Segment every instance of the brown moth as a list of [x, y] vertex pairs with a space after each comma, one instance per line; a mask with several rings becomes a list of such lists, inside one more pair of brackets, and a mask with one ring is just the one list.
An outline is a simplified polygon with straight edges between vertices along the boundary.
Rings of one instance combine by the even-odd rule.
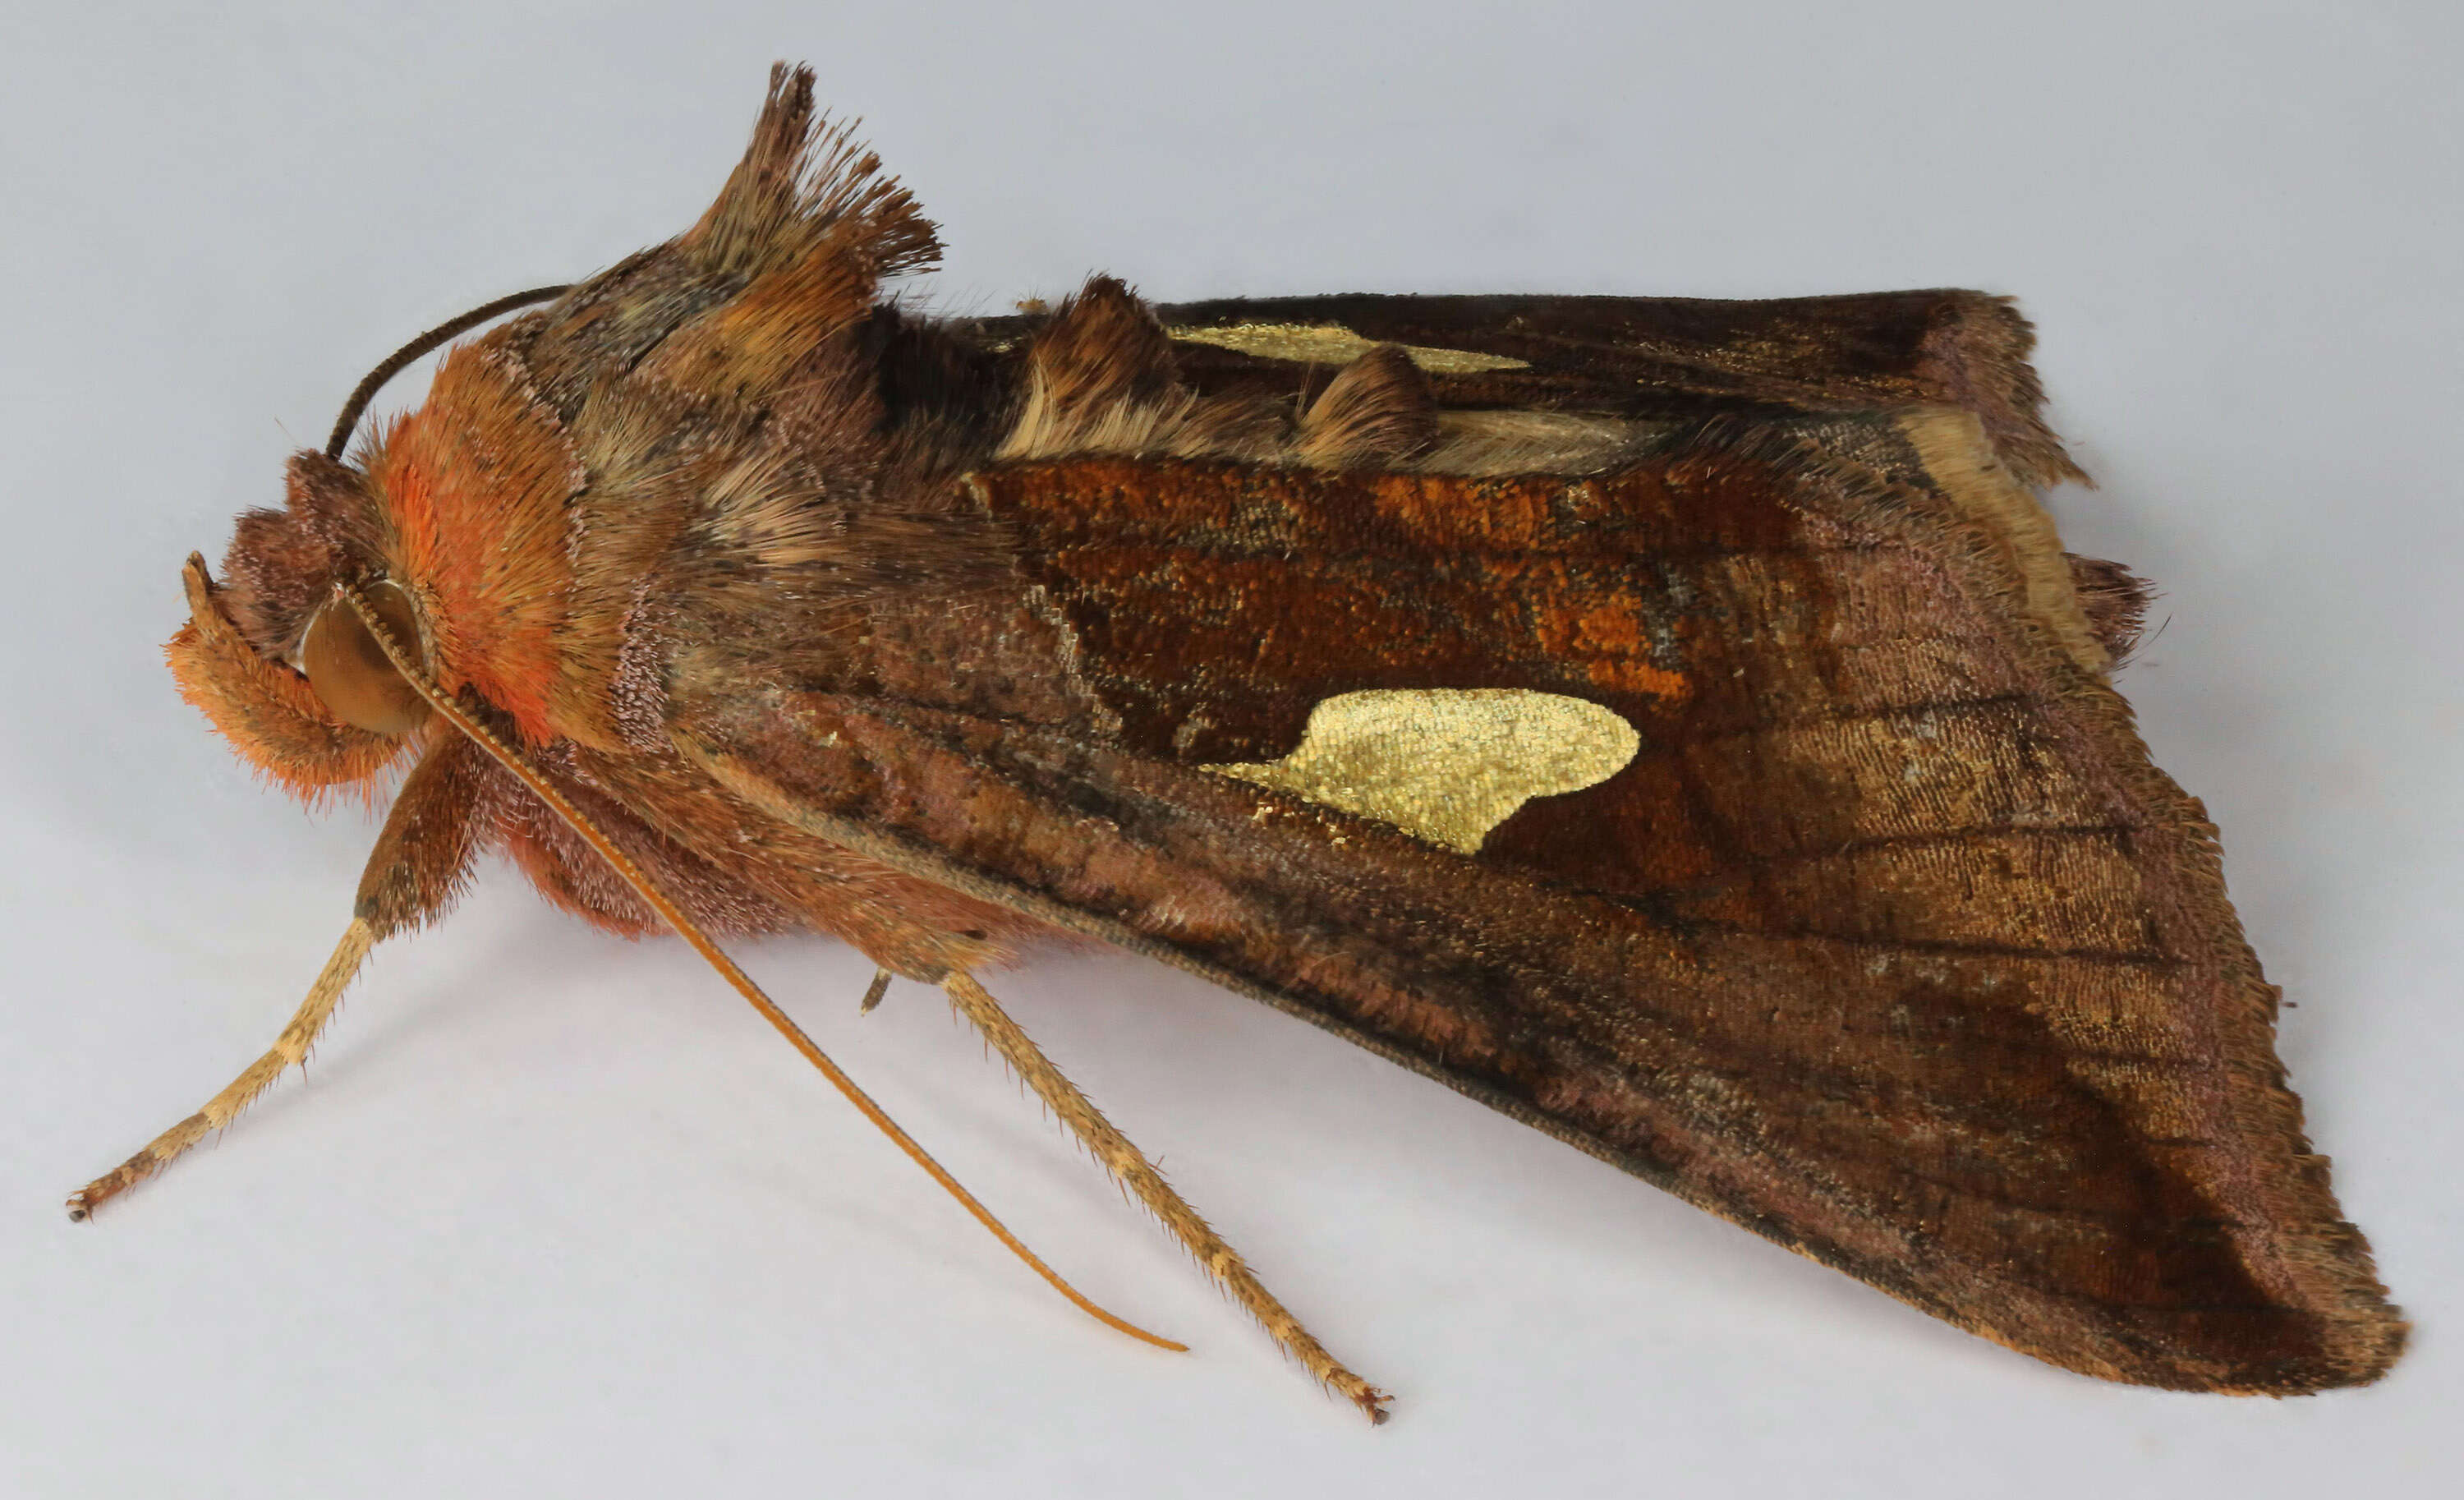
[[[780, 69], [744, 158], [698, 224], [582, 284], [504, 299], [416, 344], [354, 395], [331, 448], [292, 461], [285, 508], [243, 515], [217, 581], [189, 562], [190, 619], [167, 648], [181, 689], [253, 765], [310, 797], [407, 766], [336, 954], [273, 1050], [203, 1110], [70, 1202], [79, 1217], [231, 1118], [306, 1050], [371, 944], [443, 916], [481, 853], [509, 856], [552, 902], [617, 933], [678, 927], [885, 1128], [894, 1128], [703, 937], [816, 930], [854, 944], [889, 975], [941, 985], [1035, 1091], [1309, 1370], [1376, 1416], [1385, 1398], [1330, 1356], [998, 1007], [975, 978], [1057, 937], [1093, 938], [1163, 960], [1303, 1017], [1954, 1324], [2076, 1372], [2174, 1389], [2286, 1395], [2373, 1380], [2398, 1357], [2405, 1330], [2335, 1202], [2272, 1049], [2276, 1003], [2226, 901], [2213, 828], [2148, 758], [2109, 678], [2137, 629], [2145, 587], [2119, 565], [2067, 556], [2032, 489], [2079, 475], [2041, 419], [2028, 326], [2001, 298], [1950, 290], [1753, 302], [1595, 298], [1357, 296], [1150, 307], [1111, 278], [1013, 319], [932, 320], [884, 300], [883, 281], [935, 260], [935, 232], [871, 156], [815, 117], [808, 73]], [[425, 406], [343, 450], [368, 394], [407, 357], [514, 305], [545, 302], [446, 355]]]

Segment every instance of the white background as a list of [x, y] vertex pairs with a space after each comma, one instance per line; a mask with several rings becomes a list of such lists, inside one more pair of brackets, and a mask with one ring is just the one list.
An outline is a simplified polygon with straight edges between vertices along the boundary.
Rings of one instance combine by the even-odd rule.
[[[405, 5], [13, 6], [0, 48], [0, 492], [7, 540], [0, 759], [0, 1495], [2140, 1495], [2453, 1494], [2459, 1364], [2459, 26], [2448, 2], [1461, 6]], [[220, 1142], [81, 1226], [58, 1200], [198, 1103], [271, 1040], [340, 931], [373, 826], [261, 791], [172, 692], [157, 650], [181, 618], [180, 560], [222, 545], [366, 366], [418, 328], [502, 291], [583, 275], [689, 223], [731, 165], [774, 57], [807, 58], [946, 229], [940, 305], [992, 311], [1108, 268], [1159, 298], [1389, 289], [1771, 296], [1953, 284], [2019, 293], [2038, 323], [2055, 420], [2104, 488], [2051, 497], [2073, 547], [2126, 560], [2161, 583], [2166, 629], [2123, 680], [2158, 756], [2223, 826], [2233, 893], [2288, 1009], [2280, 1043], [2343, 1199], [2418, 1326], [2414, 1353], [2378, 1388], [2275, 1403], [2100, 1386], [1967, 1337], [1287, 1018], [1141, 961], [1080, 956], [1001, 978], [995, 989], [1335, 1349], [1400, 1398], [1382, 1431], [1312, 1389], [1050, 1127], [925, 988], [858, 1021], [864, 964], [819, 940], [750, 945], [747, 960], [835, 1053], [1047, 1256], [1111, 1307], [1197, 1346], [1168, 1357], [1091, 1326], [1005, 1258], [674, 942], [618, 943], [554, 914], [499, 872], [441, 931], [382, 950], [319, 1052]]]

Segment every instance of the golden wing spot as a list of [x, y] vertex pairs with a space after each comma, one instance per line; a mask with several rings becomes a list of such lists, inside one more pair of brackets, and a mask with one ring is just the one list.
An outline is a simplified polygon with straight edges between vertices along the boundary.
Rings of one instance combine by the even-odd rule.
[[1622, 716], [1585, 699], [1528, 690], [1375, 690], [1337, 695], [1314, 706], [1298, 748], [1275, 762], [1207, 764], [1205, 770], [1293, 793], [1314, 803], [1390, 824], [1416, 837], [1461, 853], [1475, 854], [1489, 832], [1531, 798], [1573, 791], [1603, 782], [1632, 761], [1640, 739]]
[[[1337, 365], [1348, 364], [1377, 343], [1337, 324], [1241, 323], [1217, 326], [1181, 326], [1166, 330], [1174, 341], [1204, 343], [1258, 357], [1292, 362]], [[1399, 346], [1419, 368], [1438, 374], [1464, 374], [1530, 367], [1528, 361], [1492, 354], [1405, 344]]]

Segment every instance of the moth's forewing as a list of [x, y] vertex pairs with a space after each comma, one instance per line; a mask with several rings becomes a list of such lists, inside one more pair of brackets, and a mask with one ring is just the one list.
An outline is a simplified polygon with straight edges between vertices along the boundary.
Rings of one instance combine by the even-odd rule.
[[[870, 670], [907, 684], [896, 699], [854, 692], [680, 701], [679, 735], [737, 793], [911, 871], [1153, 953], [1314, 1017], [1748, 1226], [1983, 1335], [2094, 1376], [2194, 1389], [2287, 1393], [2370, 1379], [2394, 1356], [2401, 1331], [2327, 1190], [2272, 1052], [2273, 1001], [2226, 903], [2210, 828], [2137, 741], [2043, 518], [1958, 412], [1763, 426], [1686, 440], [1612, 478], [1317, 474], [1101, 457], [987, 471], [974, 486], [1015, 541], [1019, 596], [976, 617], [1038, 642], [1045, 723], [1020, 721], [1026, 686], [953, 677], [935, 692], [895, 660]], [[1204, 769], [1290, 754], [1315, 705], [1348, 692], [1433, 688], [1529, 690], [1606, 705], [1639, 733], [1633, 761], [1596, 786], [1528, 802], [1467, 857], [1372, 820]], [[884, 651], [922, 651], [936, 638], [924, 599], [879, 603]]]

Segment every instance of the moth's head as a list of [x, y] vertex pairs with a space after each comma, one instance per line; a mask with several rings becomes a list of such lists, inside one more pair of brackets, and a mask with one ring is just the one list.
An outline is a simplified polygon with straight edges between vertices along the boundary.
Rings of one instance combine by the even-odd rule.
[[370, 495], [360, 473], [315, 452], [301, 452], [289, 465], [286, 507], [240, 516], [218, 584], [193, 555], [183, 573], [191, 617], [165, 648], [183, 697], [199, 707], [245, 760], [286, 789], [306, 798], [376, 779], [418, 739], [429, 719], [429, 706], [387, 658], [374, 636], [340, 594], [345, 585], [369, 603], [396, 640], [417, 655], [423, 631], [410, 597], [385, 574]]

